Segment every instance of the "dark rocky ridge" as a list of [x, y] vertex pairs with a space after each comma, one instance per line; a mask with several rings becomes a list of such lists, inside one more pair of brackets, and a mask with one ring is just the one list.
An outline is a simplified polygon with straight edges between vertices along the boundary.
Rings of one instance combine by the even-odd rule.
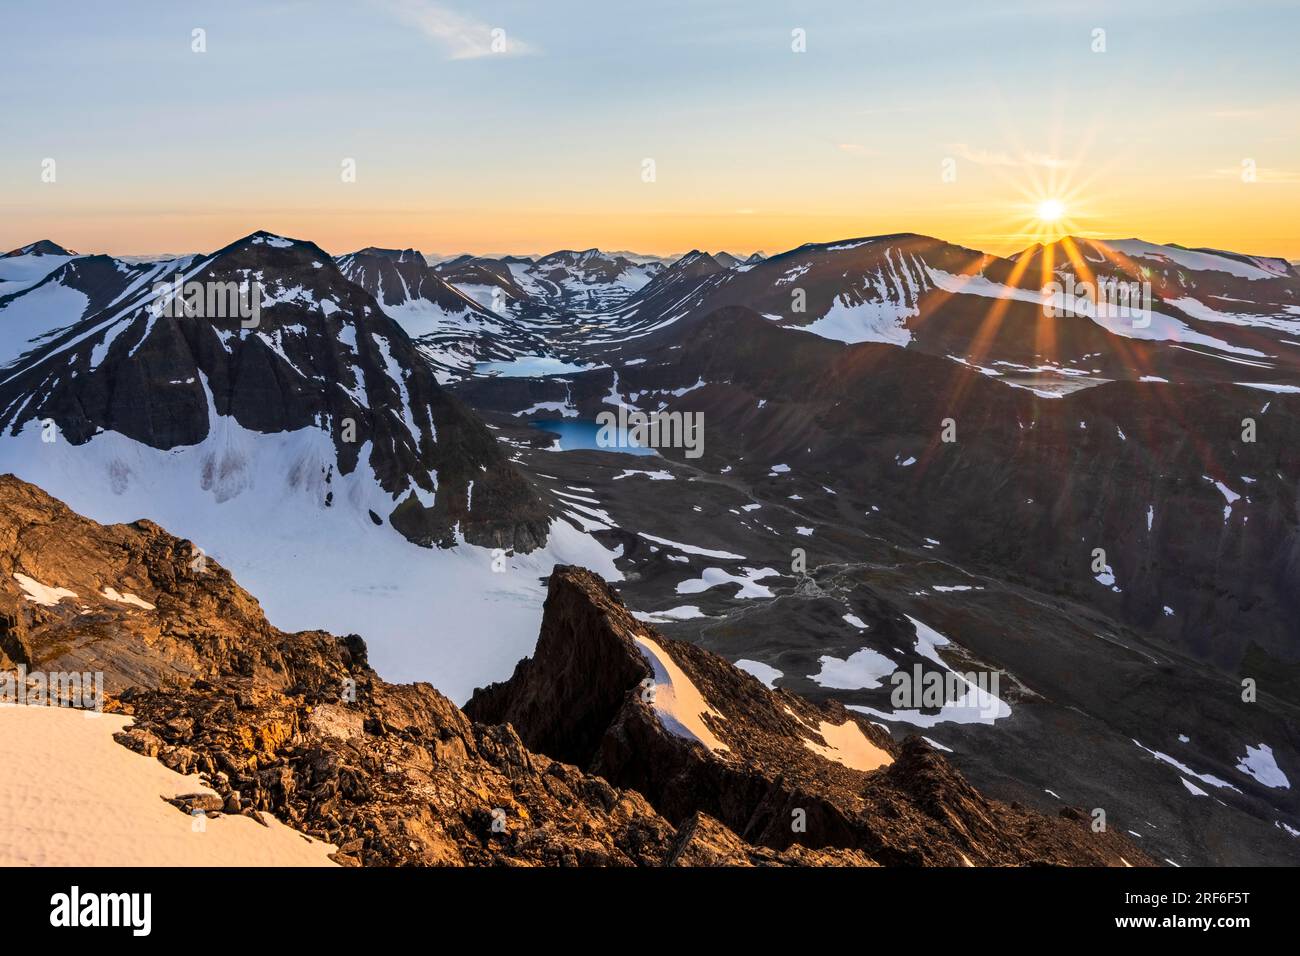
[[[1086, 865], [1150, 862], [1118, 836], [1092, 834], [1073, 810], [1056, 820], [983, 799], [921, 741], [908, 741], [889, 768], [874, 774], [838, 774], [836, 764], [818, 773], [784, 707], [800, 715], [824, 713], [789, 695], [773, 695], [720, 659], [658, 638], [731, 718], [750, 727], [765, 712], [772, 723], [746, 759], [795, 731], [783, 756], [791, 758], [799, 798], [810, 800], [808, 839], [798, 846], [775, 838], [744, 840], [702, 806], [689, 807], [687, 780], [676, 788], [672, 814], [659, 811], [640, 793], [529, 749], [510, 725], [475, 723], [428, 685], [388, 685], [369, 668], [362, 639], [315, 631], [289, 634], [270, 627], [257, 604], [217, 563], [194, 569], [190, 545], [146, 521], [106, 527], [82, 518], [33, 486], [3, 475], [0, 494], [0, 666], [47, 670], [102, 669], [110, 695], [107, 709], [135, 717], [118, 741], [181, 772], [200, 772], [220, 796], [220, 813], [275, 814], [311, 835], [336, 843], [341, 863], [372, 865], [870, 865], [874, 862], [923, 863], [1041, 862]], [[557, 571], [537, 661], [555, 658], [554, 635], [572, 636], [576, 648], [610, 644], [605, 659], [631, 658], [625, 636], [630, 627], [656, 639], [653, 631], [632, 621], [604, 582], [577, 568]], [[631, 774], [634, 761], [667, 757], [705, 784], [708, 766], [660, 729], [633, 685], [598, 689], [592, 700], [612, 701], [623, 694], [619, 727], [630, 735], [621, 749], [611, 729], [600, 741], [611, 769]], [[16, 572], [77, 594], [47, 608], [25, 598], [13, 576]], [[154, 606], [150, 609], [106, 598], [110, 586]], [[852, 820], [852, 839], [840, 840], [828, 821]], [[767, 782], [772, 772], [757, 765], [748, 779]], [[611, 679], [609, 672], [583, 675], [586, 683]], [[641, 771], [651, 783], [661, 778], [657, 767]], [[738, 782], [747, 779], [742, 765], [729, 771]]]
[[[1135, 380], [1151, 375], [1182, 383], [1250, 381], [1300, 384], [1300, 352], [1283, 340], [1300, 337], [1300, 319], [1283, 310], [1300, 306], [1300, 277], [1293, 272], [1267, 279], [1248, 279], [1213, 270], [1193, 271], [1167, 261], [1123, 255], [1101, 243], [1073, 242], [1029, 249], [1016, 259], [1005, 259], [917, 234], [900, 234], [805, 245], [740, 268], [726, 269], [706, 254], [694, 252], [682, 258], [582, 336], [589, 361], [615, 364], [638, 356], [654, 339], [674, 336], [673, 324], [735, 306], [751, 309], [782, 327], [799, 330], [836, 308], [876, 307], [906, 315], [897, 333], [910, 350], [959, 359], [1013, 379], [1039, 379], [1051, 365], [1067, 371], [1053, 375], [1058, 385], [1080, 375], [1085, 380]], [[1151, 283], [1153, 310], [1242, 352], [1219, 351], [1205, 345], [1117, 334], [1084, 316], [1045, 318], [1039, 294], [1043, 285], [1068, 273], [1080, 281], [1097, 277]], [[1241, 313], [1258, 324], [1208, 320], [1179, 306], [1189, 298], [1220, 312]], [[984, 294], [954, 292], [939, 283], [978, 276]], [[802, 291], [802, 311], [795, 311], [794, 290]], [[1001, 298], [996, 287], [1006, 286], [1017, 294]]]

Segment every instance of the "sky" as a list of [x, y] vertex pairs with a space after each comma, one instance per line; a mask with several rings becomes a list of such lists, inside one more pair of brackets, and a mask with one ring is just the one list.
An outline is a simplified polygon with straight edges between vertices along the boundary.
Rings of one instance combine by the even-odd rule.
[[[46, 238], [80, 251], [125, 254], [210, 251], [259, 228], [314, 241], [335, 255], [366, 246], [415, 247], [427, 253], [531, 254], [593, 247], [667, 255], [691, 249], [777, 252], [802, 243], [914, 231], [1001, 255], [1062, 232], [1101, 238], [1129, 237], [1300, 259], [1300, 0], [1145, 2], [1134, 0], [897, 3], [880, 0], [590, 0], [408, 0], [171, 2], [50, 0], [5, 6], [0, 34], [0, 248]], [[1044, 200], [1058, 201], [1055, 223], [1037, 215]]]

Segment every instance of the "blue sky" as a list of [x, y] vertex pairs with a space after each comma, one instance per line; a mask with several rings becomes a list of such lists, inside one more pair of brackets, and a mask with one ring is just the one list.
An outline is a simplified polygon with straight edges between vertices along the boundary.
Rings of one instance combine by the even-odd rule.
[[[368, 244], [417, 245], [427, 251], [538, 251], [596, 245], [669, 253], [691, 247], [775, 250], [808, 241], [902, 230], [920, 231], [998, 252], [1022, 245], [1035, 200], [1068, 192], [1073, 227], [1086, 235], [1126, 235], [1300, 257], [1300, 78], [1294, 51], [1300, 18], [1296, 3], [1076, 3], [672, 2], [434, 3], [417, 0], [107, 4], [57, 1], [6, 10], [0, 45], [6, 143], [0, 155], [0, 246], [43, 238], [119, 253], [211, 248], [259, 226], [316, 239], [335, 253]], [[490, 53], [491, 29], [505, 29], [507, 53]], [[1256, 163], [1257, 180], [1245, 185], [1237, 173], [1244, 159]], [[206, 30], [206, 53], [191, 52], [193, 29]], [[41, 162], [56, 160], [57, 181], [41, 182]], [[356, 182], [342, 183], [343, 159], [356, 160]], [[956, 163], [956, 182], [940, 182], [942, 160]], [[807, 52], [790, 49], [795, 28], [806, 30]], [[1095, 28], [1105, 29], [1106, 52], [1092, 51]], [[640, 177], [645, 158], [655, 160], [655, 182]]]

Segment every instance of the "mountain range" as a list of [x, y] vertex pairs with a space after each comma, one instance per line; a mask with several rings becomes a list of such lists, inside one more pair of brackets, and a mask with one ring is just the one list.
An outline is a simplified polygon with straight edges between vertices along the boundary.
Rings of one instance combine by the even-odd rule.
[[[352, 862], [601, 862], [732, 861], [909, 864], [1081, 863], [1274, 864], [1300, 860], [1300, 525], [1300, 271], [1282, 259], [1132, 240], [1063, 239], [1002, 258], [912, 233], [813, 243], [766, 257], [692, 251], [671, 261], [592, 249], [535, 257], [457, 257], [432, 264], [419, 250], [370, 248], [332, 256], [310, 242], [257, 231], [213, 253], [145, 263], [75, 253], [45, 239], [0, 258], [0, 471], [17, 475], [7, 494], [78, 529], [60, 560], [10, 557], [9, 661], [91, 645], [71, 602], [34, 606], [14, 583], [17, 572], [51, 590], [137, 593], [162, 616], [179, 613], [162, 570], [76, 578], [74, 553], [95, 554], [99, 534], [44, 493], [99, 523], [136, 522], [148, 545], [228, 568], [267, 608], [237, 651], [187, 636], [164, 664], [121, 663], [117, 682], [142, 732], [224, 768], [211, 729], [165, 730], [230, 693], [264, 694], [281, 724], [346, 675], [376, 692], [365, 714], [330, 720], [409, 728], [364, 759], [382, 762], [412, 741], [455, 740], [462, 771], [541, 793], [502, 765], [501, 746], [555, 765], [601, 837], [585, 849], [563, 825], [493, 844], [490, 805], [458, 809], [455, 824], [410, 810], [413, 792], [457, 785], [427, 768], [343, 817], [343, 771], [324, 779], [277, 744], [277, 785], [245, 771], [230, 791], [335, 846]], [[702, 456], [663, 446], [627, 455], [582, 438], [601, 412], [619, 409], [703, 416]], [[167, 314], [167, 284], [176, 279], [257, 291], [258, 317]], [[945, 676], [959, 691], [916, 707], [893, 700], [891, 676], [917, 668]], [[1134, 293], [1117, 311], [1073, 290], [1110, 284]], [[195, 685], [163, 693], [157, 675], [183, 658]], [[646, 679], [678, 688], [667, 711], [636, 695]], [[793, 841], [784, 820], [801, 807], [819, 836]], [[1101, 808], [1116, 842], [1089, 842], [1087, 824]], [[263, 655], [282, 676], [267, 683], [238, 662]], [[402, 850], [414, 818], [433, 843]], [[433, 682], [448, 699], [379, 679]], [[971, 674], [997, 675], [998, 689], [976, 691]]]

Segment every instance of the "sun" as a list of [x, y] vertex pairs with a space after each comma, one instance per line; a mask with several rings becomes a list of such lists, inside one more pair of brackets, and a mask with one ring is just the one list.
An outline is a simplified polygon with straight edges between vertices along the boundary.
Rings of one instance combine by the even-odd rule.
[[1048, 198], [1039, 202], [1036, 208], [1036, 218], [1043, 223], [1055, 223], [1061, 220], [1066, 212], [1064, 203], [1058, 199]]

